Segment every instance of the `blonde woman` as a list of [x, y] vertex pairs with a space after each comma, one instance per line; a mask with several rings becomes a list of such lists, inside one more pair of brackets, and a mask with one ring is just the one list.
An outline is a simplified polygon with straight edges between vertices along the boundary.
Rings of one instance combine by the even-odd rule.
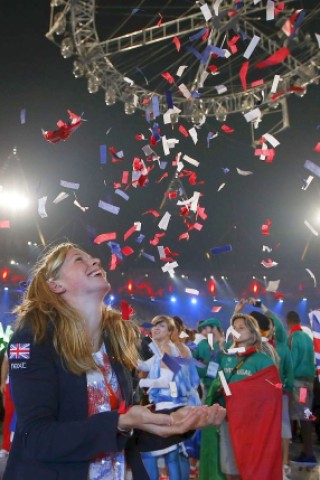
[[227, 410], [227, 420], [221, 425], [220, 446], [220, 453], [221, 469], [226, 475], [227, 480], [251, 480], [255, 478], [262, 480], [282, 480], [281, 433], [282, 386], [277, 368], [272, 359], [262, 351], [262, 342], [258, 324], [252, 316], [240, 313], [233, 316], [231, 324], [234, 330], [234, 341], [232, 347], [237, 353], [222, 355], [220, 367], [227, 384], [224, 388]]
[[[217, 416], [218, 409], [205, 413], [197, 408], [185, 410], [173, 415], [154, 415], [146, 407], [132, 406], [132, 386], [130, 372], [137, 362], [138, 358], [135, 345], [136, 333], [130, 322], [122, 320], [120, 313], [108, 311], [102, 300], [111, 288], [106, 273], [98, 260], [74, 245], [68, 243], [55, 246], [45, 254], [36, 267], [33, 278], [17, 311], [17, 325], [9, 347], [10, 378], [17, 417], [17, 427], [3, 480], [55, 480], [59, 478], [71, 480], [124, 480], [126, 462], [131, 465], [134, 479], [147, 480], [136, 441], [129, 446], [133, 428], [165, 437], [187, 431], [202, 423], [221, 421]], [[162, 439], [166, 445], [171, 439]]]

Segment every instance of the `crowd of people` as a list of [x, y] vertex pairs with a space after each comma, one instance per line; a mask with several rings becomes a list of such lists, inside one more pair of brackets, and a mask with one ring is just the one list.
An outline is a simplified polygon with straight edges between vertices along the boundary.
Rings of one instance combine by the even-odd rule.
[[[191, 478], [203, 480], [281, 480], [290, 478], [290, 444], [293, 426], [302, 436], [302, 450], [295, 462], [311, 466], [316, 464], [312, 440], [314, 416], [312, 412], [315, 371], [313, 341], [301, 326], [299, 315], [293, 311], [286, 314], [287, 333], [281, 320], [262, 303], [250, 298], [238, 301], [226, 333], [218, 319], [212, 318], [199, 322], [196, 330], [187, 329], [181, 318], [160, 314], [153, 318], [147, 331], [139, 328], [137, 321], [123, 319], [122, 313], [105, 307], [104, 299], [111, 286], [99, 260], [72, 244], [65, 243], [49, 249], [38, 262], [21, 304], [16, 309], [16, 324], [1, 374], [1, 390], [5, 395], [4, 441], [0, 456], [8, 456], [4, 480], [53, 480], [58, 478], [72, 480], [187, 480]], [[10, 430], [12, 416], [16, 419], [12, 436]], [[12, 396], [14, 408], [7, 406]]]

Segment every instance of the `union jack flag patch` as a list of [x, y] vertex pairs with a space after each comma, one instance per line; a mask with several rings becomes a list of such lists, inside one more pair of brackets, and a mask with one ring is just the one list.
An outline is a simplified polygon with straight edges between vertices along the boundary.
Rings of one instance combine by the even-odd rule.
[[16, 344], [12, 344], [10, 345], [9, 358], [12, 359], [30, 359], [30, 343], [18, 343]]

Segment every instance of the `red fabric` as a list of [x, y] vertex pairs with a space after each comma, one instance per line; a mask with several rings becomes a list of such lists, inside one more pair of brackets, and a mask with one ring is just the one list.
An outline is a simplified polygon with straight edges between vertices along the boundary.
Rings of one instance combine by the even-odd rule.
[[1, 448], [9, 452], [10, 450], [11, 443], [10, 439], [11, 435], [11, 429], [10, 427], [14, 413], [14, 405], [11, 397], [9, 384], [6, 384], [4, 398], [4, 406], [5, 410], [3, 428], [3, 439], [2, 446]]
[[226, 403], [231, 439], [238, 468], [242, 480], [282, 480], [281, 420], [282, 412], [282, 391], [274, 386], [281, 383], [278, 371], [274, 365], [261, 370], [255, 374], [240, 381], [234, 382], [229, 384], [232, 395], [226, 397]]
[[303, 330], [300, 325], [296, 325], [292, 327], [289, 332], [289, 336], [295, 332], [298, 331], [303, 331]]

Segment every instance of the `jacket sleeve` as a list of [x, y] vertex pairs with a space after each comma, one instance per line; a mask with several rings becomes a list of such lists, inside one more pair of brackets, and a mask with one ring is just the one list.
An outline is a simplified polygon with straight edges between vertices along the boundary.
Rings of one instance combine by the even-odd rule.
[[284, 383], [283, 390], [285, 391], [292, 392], [293, 390], [294, 384], [294, 380], [293, 367], [292, 360], [289, 348], [286, 345], [283, 366]]
[[10, 380], [12, 388], [13, 399], [17, 415], [17, 429], [23, 440], [25, 454], [31, 459], [44, 462], [67, 462], [88, 461], [98, 455], [105, 453], [122, 451], [127, 441], [126, 437], [120, 435], [117, 429], [119, 415], [117, 411], [96, 414], [82, 420], [72, 421], [59, 421], [60, 396], [59, 387], [58, 361], [51, 342], [45, 342], [41, 344], [35, 344], [31, 335], [27, 335], [22, 332], [15, 333], [10, 343], [14, 348], [23, 345], [29, 347], [29, 353], [24, 359], [16, 353], [17, 358], [9, 358], [10, 368]]
[[287, 334], [282, 322], [280, 319], [273, 311], [267, 310], [268, 311], [264, 312], [266, 316], [272, 318], [275, 328], [275, 341], [278, 343], [287, 344]]

